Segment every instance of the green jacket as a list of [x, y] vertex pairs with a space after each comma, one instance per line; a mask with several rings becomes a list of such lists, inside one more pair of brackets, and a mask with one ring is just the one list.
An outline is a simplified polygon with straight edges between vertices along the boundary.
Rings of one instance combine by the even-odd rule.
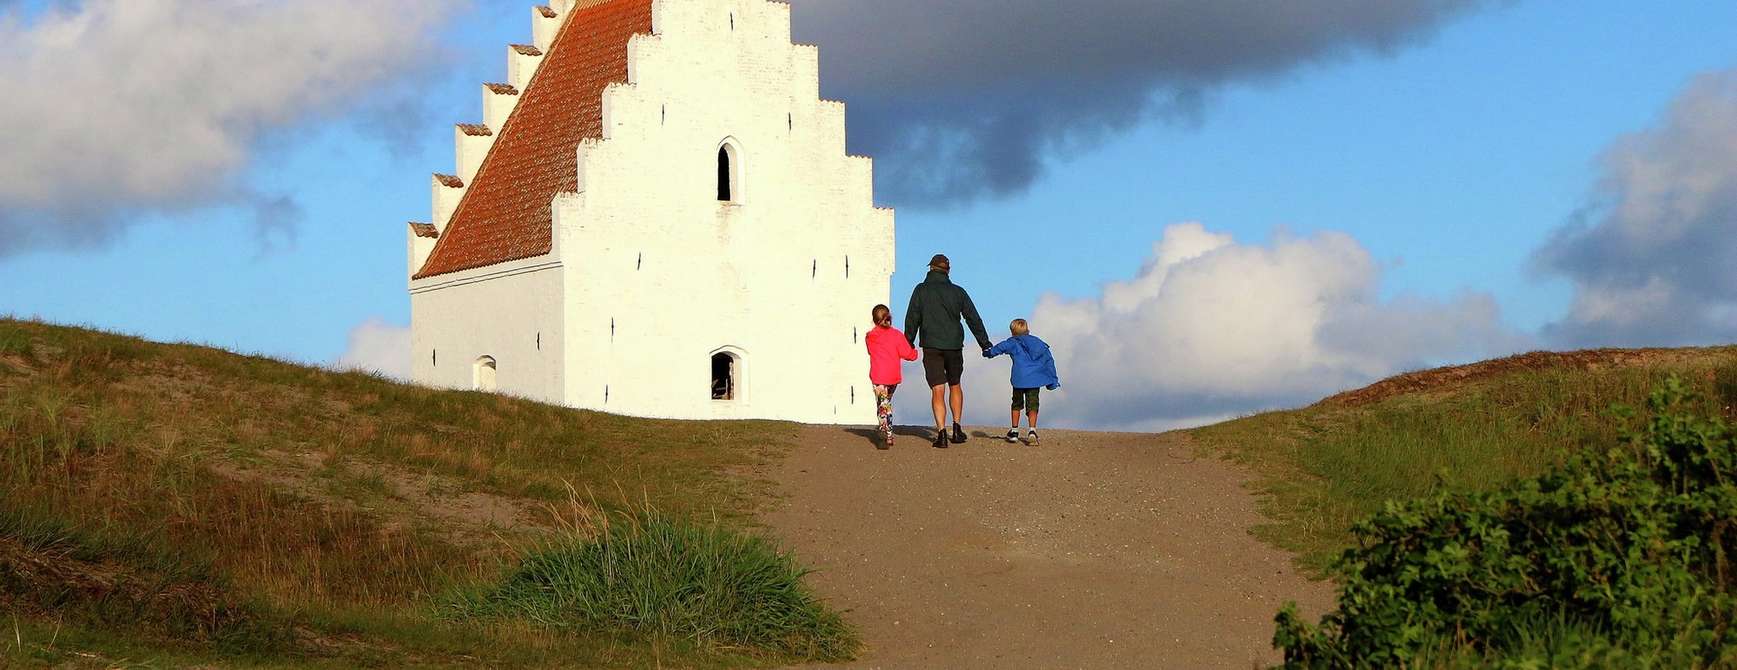
[[962, 316], [981, 348], [988, 349], [991, 343], [977, 310], [964, 289], [952, 283], [946, 273], [931, 270], [924, 281], [914, 289], [907, 309], [904, 332], [913, 345], [917, 344], [920, 331], [922, 348], [949, 350], [963, 350], [964, 332], [959, 323]]

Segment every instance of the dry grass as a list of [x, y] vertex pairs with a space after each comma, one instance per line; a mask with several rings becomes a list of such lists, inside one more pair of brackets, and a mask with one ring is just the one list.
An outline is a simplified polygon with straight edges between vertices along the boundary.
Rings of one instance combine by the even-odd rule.
[[[430, 599], [459, 585], [497, 574], [513, 543], [543, 533], [552, 521], [537, 511], [566, 497], [569, 484], [598, 492], [603, 501], [643, 499], [676, 515], [715, 515], [740, 526], [766, 495], [764, 483], [738, 475], [783, 452], [789, 427], [751, 423], [718, 424], [644, 421], [562, 409], [492, 395], [431, 391], [356, 373], [337, 373], [199, 347], [147, 343], [136, 339], [29, 322], [0, 320], [0, 596], [20, 606], [30, 628], [61, 630], [54, 638], [164, 654], [246, 654], [268, 665], [404, 661], [414, 648], [417, 663], [541, 664], [539, 658], [645, 659], [665, 652], [631, 641], [563, 638], [504, 625], [496, 632], [446, 629], [429, 617]], [[121, 626], [128, 613], [178, 599], [187, 605], [163, 622]], [[682, 665], [750, 662], [677, 650], [663, 661]], [[25, 657], [53, 653], [18, 642], [11, 653]], [[289, 639], [261, 631], [272, 626], [300, 631]]]

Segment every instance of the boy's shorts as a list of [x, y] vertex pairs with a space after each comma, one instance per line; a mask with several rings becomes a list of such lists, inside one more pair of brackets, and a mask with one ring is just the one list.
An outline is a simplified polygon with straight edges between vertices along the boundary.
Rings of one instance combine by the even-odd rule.
[[1039, 404], [1040, 388], [1019, 389], [1015, 388], [1012, 393], [1012, 409], [1018, 411], [1039, 412]]
[[944, 385], [957, 386], [961, 383], [963, 367], [963, 356], [961, 350], [947, 350], [923, 348], [923, 364], [927, 383], [931, 387]]

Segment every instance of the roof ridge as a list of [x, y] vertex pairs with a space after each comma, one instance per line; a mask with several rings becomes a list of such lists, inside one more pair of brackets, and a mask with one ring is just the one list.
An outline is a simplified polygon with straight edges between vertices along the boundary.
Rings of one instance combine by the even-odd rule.
[[602, 136], [601, 96], [610, 84], [627, 81], [628, 45], [634, 35], [653, 33], [653, 0], [612, 0], [590, 5], [580, 4], [563, 23], [545, 51], [529, 45], [512, 45], [515, 52], [531, 56], [526, 48], [545, 55], [504, 122], [478, 168], [428, 258], [412, 277], [413, 281], [548, 254], [553, 248], [553, 219], [551, 205], [558, 194], [577, 191], [579, 141]]

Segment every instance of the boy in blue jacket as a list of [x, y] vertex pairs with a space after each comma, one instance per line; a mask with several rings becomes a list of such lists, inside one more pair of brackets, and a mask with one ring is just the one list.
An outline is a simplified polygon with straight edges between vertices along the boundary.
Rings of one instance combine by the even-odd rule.
[[1037, 431], [1040, 389], [1056, 390], [1060, 388], [1055, 362], [1047, 343], [1030, 333], [1025, 319], [1015, 319], [1009, 324], [1012, 337], [983, 352], [984, 358], [991, 358], [1003, 354], [1009, 354], [1013, 361], [1011, 379], [1013, 389], [1012, 398], [1011, 427], [1006, 436], [1008, 443], [1018, 443], [1019, 435], [1020, 415], [1023, 410], [1029, 422], [1028, 444], [1035, 446], [1040, 442]]

